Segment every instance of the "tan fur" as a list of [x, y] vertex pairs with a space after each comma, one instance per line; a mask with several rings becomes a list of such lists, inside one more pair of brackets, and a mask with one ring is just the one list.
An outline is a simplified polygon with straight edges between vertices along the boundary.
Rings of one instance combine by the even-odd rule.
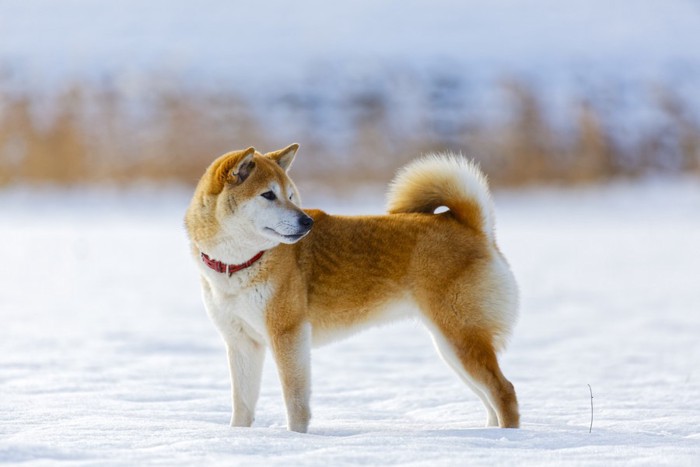
[[[486, 178], [475, 163], [452, 155], [434, 155], [425, 157], [402, 169], [391, 184], [387, 209], [390, 214], [415, 212], [432, 214], [438, 207], [446, 206], [459, 221], [481, 233], [490, 235], [493, 229], [492, 212], [484, 212], [484, 208], [490, 208], [490, 198]], [[459, 177], [461, 171], [467, 177]], [[436, 161], [443, 162], [435, 165]], [[470, 196], [463, 196], [464, 192]]]
[[[390, 216], [333, 216], [317, 210], [305, 210], [315, 220], [312, 230], [295, 244], [278, 244], [268, 249], [262, 259], [250, 268], [227, 279], [203, 267], [197, 256], [224, 241], [236, 242], [221, 232], [227, 216], [234, 216], [238, 205], [256, 199], [270, 184], [279, 183], [285, 195], [298, 192], [285, 172], [298, 146], [294, 145], [266, 155], [248, 150], [229, 153], [214, 162], [201, 179], [185, 218], [193, 253], [200, 266], [206, 294], [236, 297], [266, 285], [272, 291], [269, 296], [261, 295], [264, 330], [259, 331], [254, 319], [235, 309], [231, 321], [256, 343], [270, 346], [278, 367], [285, 395], [290, 430], [306, 431], [309, 421], [310, 371], [308, 363], [310, 342], [322, 342], [389, 318], [387, 310], [397, 303], [412, 302], [434, 337], [443, 356], [485, 403], [491, 426], [518, 427], [519, 419], [515, 390], [500, 371], [495, 352], [502, 348], [515, 320], [517, 294], [513, 278], [493, 239], [493, 223], [485, 180], [477, 169], [451, 156], [456, 168], [463, 171], [467, 188], [460, 185], [460, 178], [450, 173], [447, 157], [411, 167], [398, 176], [390, 195]], [[255, 166], [248, 178], [240, 182], [234, 172], [238, 163], [251, 155]], [[240, 424], [251, 425], [256, 396]], [[226, 340], [229, 334], [221, 317], [214, 319]], [[434, 208], [445, 205], [451, 210], [433, 215]], [[252, 246], [235, 261], [252, 256]], [[230, 349], [237, 345], [232, 337], [227, 342]], [[234, 420], [237, 401], [234, 388]], [[291, 204], [287, 198], [278, 202]], [[209, 310], [213, 316], [221, 313]]]

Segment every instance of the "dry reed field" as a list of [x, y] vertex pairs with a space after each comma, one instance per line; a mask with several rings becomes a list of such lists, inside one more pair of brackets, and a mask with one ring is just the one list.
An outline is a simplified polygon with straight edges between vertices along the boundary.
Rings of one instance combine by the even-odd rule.
[[[303, 149], [295, 170], [295, 178], [343, 189], [359, 183], [386, 182], [400, 165], [426, 151], [454, 150], [479, 160], [495, 185], [514, 186], [541, 183], [576, 184], [606, 180], [612, 177], [638, 177], [652, 172], [700, 174], [700, 123], [685, 97], [668, 86], [650, 86], [647, 106], [655, 115], [641, 127], [634, 122], [634, 110], [622, 109], [610, 95], [582, 93], [570, 99], [564, 111], [553, 117], [538, 91], [523, 81], [512, 79], [494, 84], [494, 91], [502, 100], [501, 118], [481, 118], [479, 111], [465, 112], [465, 105], [453, 91], [460, 79], [440, 83], [425, 91], [424, 105], [412, 113], [412, 125], [401, 124], [403, 112], [392, 92], [350, 91], [329, 103], [306, 95], [284, 94], [261, 108], [230, 89], [203, 90], [153, 77], [133, 93], [111, 84], [72, 84], [52, 93], [39, 93], [0, 81], [0, 185], [24, 184], [87, 185], [106, 183], [122, 185], [144, 182], [192, 184], [212, 158], [231, 149], [254, 145], [265, 152], [297, 140]], [[335, 127], [328, 122], [340, 119]]]

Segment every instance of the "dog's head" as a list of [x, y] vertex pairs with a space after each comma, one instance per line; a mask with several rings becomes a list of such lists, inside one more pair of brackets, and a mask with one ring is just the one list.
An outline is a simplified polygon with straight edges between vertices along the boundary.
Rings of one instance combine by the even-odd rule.
[[213, 162], [200, 181], [187, 214], [186, 223], [188, 230], [195, 240], [206, 240], [201, 236], [210, 237], [221, 235], [242, 238], [251, 243], [257, 239], [263, 244], [295, 243], [306, 235], [313, 225], [313, 220], [301, 210], [299, 194], [294, 184], [287, 174], [298, 149], [298, 144], [293, 144], [283, 149], [264, 154], [258, 152], [253, 148], [227, 153]]

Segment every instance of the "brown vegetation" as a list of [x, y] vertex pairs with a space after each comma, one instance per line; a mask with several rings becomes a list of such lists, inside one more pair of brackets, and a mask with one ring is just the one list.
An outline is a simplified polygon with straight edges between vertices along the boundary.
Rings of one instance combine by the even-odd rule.
[[[442, 113], [438, 105], [420, 116], [423, 122], [415, 131], [398, 130], [385, 97], [373, 94], [349, 96], [341, 102], [349, 123], [342, 145], [318, 128], [308, 105], [286, 97], [280, 105], [295, 129], [292, 139], [302, 146], [294, 177], [338, 188], [362, 182], [387, 181], [399, 166], [425, 152], [450, 149], [478, 159], [494, 183], [508, 186], [538, 183], [584, 183], [622, 176], [637, 176], [653, 171], [700, 173], [700, 125], [681, 97], [667, 88], [657, 88], [654, 95], [655, 127], [623, 135], [613, 122], [621, 119], [586, 95], [572, 105], [567, 121], [551, 121], [536, 91], [514, 80], [502, 86], [508, 120], [497, 124], [474, 117], [452, 117], [446, 130], [434, 119]], [[293, 142], [234, 93], [195, 91], [155, 83], [135, 98], [111, 88], [75, 85], [49, 98], [27, 92], [7, 91], [0, 85], [0, 184], [49, 183], [65, 185], [109, 182], [123, 184], [142, 181], [194, 183], [207, 165], [224, 151], [253, 145], [266, 152]]]

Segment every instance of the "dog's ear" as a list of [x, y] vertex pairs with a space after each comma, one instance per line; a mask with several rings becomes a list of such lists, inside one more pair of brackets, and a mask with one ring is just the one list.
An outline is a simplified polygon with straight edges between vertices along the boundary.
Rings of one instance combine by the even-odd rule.
[[253, 158], [255, 153], [255, 149], [251, 147], [248, 149], [222, 157], [220, 162], [213, 167], [212, 184], [211, 182], [210, 193], [217, 194], [221, 192], [227, 182], [232, 183], [237, 185], [243, 183], [250, 175], [255, 166]]
[[294, 143], [282, 149], [265, 154], [265, 156], [275, 161], [283, 170], [288, 171], [295, 157], [295, 156], [300, 144]]
[[235, 166], [229, 169], [228, 180], [236, 184], [241, 184], [248, 178], [255, 166], [253, 159], [255, 151], [253, 148], [249, 148]]

